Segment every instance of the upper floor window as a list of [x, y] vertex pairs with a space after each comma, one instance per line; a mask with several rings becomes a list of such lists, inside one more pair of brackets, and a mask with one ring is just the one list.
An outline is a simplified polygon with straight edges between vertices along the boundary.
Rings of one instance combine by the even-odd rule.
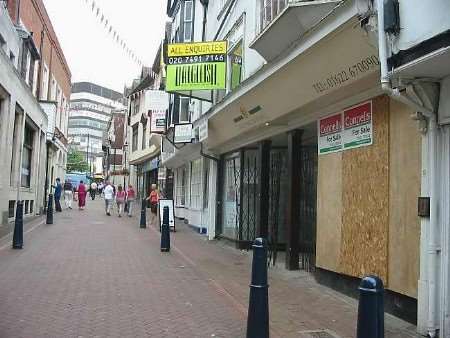
[[193, 40], [193, 19], [194, 15], [193, 10], [194, 10], [193, 1], [189, 0], [188, 0], [184, 2], [184, 15], [183, 19], [184, 39], [185, 42], [189, 42]]
[[185, 123], [190, 121], [190, 98], [184, 97], [180, 97], [180, 101], [179, 118], [179, 123]]
[[135, 124], [132, 128], [132, 152], [137, 151], [138, 145], [138, 124]]
[[194, 7], [194, 0], [185, 0], [181, 1], [173, 16], [172, 35], [171, 41], [175, 43], [180, 42], [189, 42], [193, 41]]
[[138, 96], [137, 95], [133, 102], [133, 115], [135, 115], [139, 113], [140, 103], [140, 97]]
[[261, 7], [260, 16], [260, 32], [271, 23], [284, 9], [287, 5], [288, 0], [260, 0], [260, 9]]
[[47, 66], [43, 61], [43, 68], [42, 81], [40, 91], [40, 98], [43, 100], [47, 100], [48, 96], [48, 92], [49, 76], [49, 71]]
[[56, 81], [53, 75], [51, 77], [50, 95], [50, 100], [55, 101], [56, 101], [56, 85], [57, 87]]
[[146, 149], [147, 145], [147, 120], [144, 120], [146, 121], [142, 123], [142, 141], [141, 148], [142, 150]]
[[38, 72], [39, 68], [37, 64], [38, 63], [37, 59], [35, 62], [34, 60], [34, 68], [32, 84], [32, 91], [34, 96], [36, 97], [37, 93], [38, 81]]

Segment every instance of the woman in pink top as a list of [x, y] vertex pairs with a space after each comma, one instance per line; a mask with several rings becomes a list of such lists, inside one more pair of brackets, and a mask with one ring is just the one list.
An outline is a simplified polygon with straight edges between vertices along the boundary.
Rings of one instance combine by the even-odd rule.
[[118, 217], [122, 217], [123, 210], [126, 198], [126, 194], [121, 185], [119, 185], [117, 190], [118, 190], [116, 194], [116, 201], [118, 209]]
[[132, 217], [132, 212], [135, 199], [135, 192], [131, 184], [129, 184], [128, 187], [126, 194], [127, 196], [127, 201], [126, 201], [128, 208], [128, 216], [131, 217]]

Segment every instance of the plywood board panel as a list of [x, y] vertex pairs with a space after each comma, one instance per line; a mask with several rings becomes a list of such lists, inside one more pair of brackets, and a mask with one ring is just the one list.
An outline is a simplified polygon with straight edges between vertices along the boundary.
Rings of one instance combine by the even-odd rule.
[[420, 221], [417, 215], [417, 198], [420, 194], [421, 176], [421, 136], [418, 130], [417, 121], [411, 120], [410, 115], [414, 112], [406, 106], [391, 99], [390, 108], [390, 160], [389, 211], [389, 275], [389, 289], [412, 297], [417, 298], [417, 291], [419, 274], [420, 242]]
[[342, 152], [319, 156], [318, 162], [318, 176], [317, 199], [317, 232], [316, 255], [316, 264], [318, 267], [337, 272], [339, 264], [339, 256], [341, 244], [342, 210]]
[[340, 256], [340, 270], [344, 273], [352, 276], [361, 277], [367, 274], [378, 274], [386, 283], [388, 271], [387, 266], [388, 262], [387, 255], [388, 250], [389, 198], [389, 99], [385, 96], [373, 99], [373, 134], [374, 140], [373, 145], [343, 152], [342, 181], [342, 201], [343, 205], [342, 216], [342, 242]]

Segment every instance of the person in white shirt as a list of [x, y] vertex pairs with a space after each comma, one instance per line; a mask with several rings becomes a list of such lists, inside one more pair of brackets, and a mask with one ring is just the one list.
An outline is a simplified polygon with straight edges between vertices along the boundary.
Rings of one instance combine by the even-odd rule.
[[95, 200], [95, 196], [97, 192], [97, 185], [95, 181], [91, 183], [89, 193], [90, 191], [90, 195], [92, 200]]
[[114, 197], [114, 190], [112, 186], [109, 182], [106, 182], [106, 185], [103, 190], [104, 194], [105, 204], [105, 209], [106, 215], [111, 216], [111, 207], [113, 203]]

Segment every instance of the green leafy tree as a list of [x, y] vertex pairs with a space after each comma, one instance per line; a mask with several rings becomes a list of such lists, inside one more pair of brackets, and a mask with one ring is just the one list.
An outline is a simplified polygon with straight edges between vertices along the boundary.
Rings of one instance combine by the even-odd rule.
[[83, 153], [79, 151], [75, 150], [71, 150], [68, 154], [67, 161], [67, 171], [70, 172], [88, 172], [89, 170], [89, 165]]

